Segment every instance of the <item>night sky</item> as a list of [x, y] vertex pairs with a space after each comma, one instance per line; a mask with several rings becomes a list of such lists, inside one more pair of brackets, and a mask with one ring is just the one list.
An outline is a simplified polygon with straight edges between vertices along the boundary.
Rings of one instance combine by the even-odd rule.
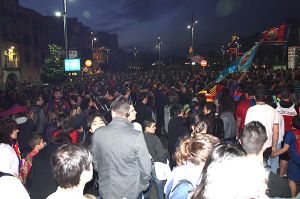
[[[227, 43], [231, 35], [235, 32], [242, 36], [249, 36], [256, 32], [261, 32], [267, 29], [284, 23], [286, 18], [296, 18], [300, 21], [300, 0], [68, 0], [68, 17], [78, 17], [79, 21], [95, 30], [101, 30], [118, 34], [119, 38], [119, 47], [126, 48], [133, 46], [137, 46], [146, 50], [154, 50], [158, 35], [162, 38], [163, 43], [162, 52], [169, 53], [181, 52], [187, 49], [191, 42], [191, 32], [185, 28], [191, 23], [192, 11], [196, 20], [200, 21], [195, 28], [195, 45], [199, 50], [218, 49], [223, 45]], [[55, 11], [63, 9], [63, 0], [20, 0], [20, 4], [26, 7], [31, 8], [44, 15], [52, 15]]]

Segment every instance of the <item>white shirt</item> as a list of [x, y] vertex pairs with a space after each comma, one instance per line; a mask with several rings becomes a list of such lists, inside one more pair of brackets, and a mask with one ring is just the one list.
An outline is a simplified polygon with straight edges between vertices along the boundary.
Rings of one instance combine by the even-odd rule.
[[30, 199], [29, 195], [21, 182], [18, 178], [11, 176], [2, 176], [4, 177], [0, 177], [0, 198], [3, 199], [13, 199], [11, 198], [20, 199]]
[[263, 125], [265, 126], [267, 135], [268, 138], [263, 147], [263, 151], [264, 150], [267, 148], [272, 146], [273, 126], [274, 124], [278, 124], [278, 115], [276, 115], [276, 112], [274, 108], [266, 104], [256, 104], [256, 105], [249, 108], [246, 114], [245, 123], [245, 125], [250, 122], [253, 121], [258, 121]]
[[0, 146], [0, 158], [1, 156], [0, 163], [0, 171], [14, 175], [19, 175], [19, 160], [16, 153], [12, 147], [10, 145], [1, 143]]
[[63, 189], [59, 187], [58, 187], [56, 191], [56, 192], [53, 193], [46, 198], [49, 199], [68, 199], [66, 198], [75, 199], [88, 199], [81, 194], [83, 194], [83, 190], [82, 189], [81, 193], [77, 192], [74, 192]]

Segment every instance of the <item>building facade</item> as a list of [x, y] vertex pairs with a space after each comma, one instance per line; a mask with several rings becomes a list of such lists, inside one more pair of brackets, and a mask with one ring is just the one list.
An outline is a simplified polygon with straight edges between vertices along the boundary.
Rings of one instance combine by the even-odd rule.
[[[29, 82], [34, 84], [40, 82], [40, 73], [43, 62], [48, 53], [48, 44], [56, 44], [64, 48], [64, 38], [63, 19], [52, 16], [44, 16], [31, 9], [25, 8], [20, 5], [18, 0], [1, 0], [0, 3], [0, 88], [3, 89], [9, 84], [27, 83]], [[85, 26], [79, 22], [77, 18], [67, 18], [68, 38], [68, 50], [77, 51], [78, 56], [83, 60], [87, 59], [91, 59], [93, 55], [92, 51], [91, 42], [92, 37], [90, 28]], [[113, 49], [118, 49], [118, 37], [115, 35], [103, 32], [95, 32], [99, 41], [97, 46]]]

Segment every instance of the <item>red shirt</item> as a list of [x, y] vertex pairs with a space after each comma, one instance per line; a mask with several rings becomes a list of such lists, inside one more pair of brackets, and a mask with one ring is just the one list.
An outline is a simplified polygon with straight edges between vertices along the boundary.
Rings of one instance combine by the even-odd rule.
[[[78, 132], [75, 130], [70, 133], [69, 134], [70, 138], [71, 136], [72, 143], [78, 143]], [[60, 132], [56, 131], [52, 133], [53, 138], [54, 137], [57, 137], [59, 133]]]
[[246, 99], [242, 101], [238, 104], [236, 111], [236, 118], [240, 118], [241, 120], [240, 125], [238, 131], [238, 137], [239, 137], [243, 130], [246, 116], [247, 111], [251, 105], [255, 105], [255, 100], [253, 99]]

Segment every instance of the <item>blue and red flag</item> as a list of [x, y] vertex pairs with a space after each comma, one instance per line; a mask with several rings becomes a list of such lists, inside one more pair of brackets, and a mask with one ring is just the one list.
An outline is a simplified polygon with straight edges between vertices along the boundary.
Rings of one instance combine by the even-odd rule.
[[254, 57], [257, 51], [261, 44], [260, 42], [259, 42], [248, 51], [240, 58], [238, 66], [238, 72], [247, 72], [250, 68]]
[[290, 25], [281, 25], [278, 27], [274, 27], [267, 30], [263, 32], [262, 33], [262, 37], [261, 42], [265, 42], [277, 44], [279, 43], [283, 43], [282, 44], [287, 41], [288, 36], [290, 27], [288, 26]]

